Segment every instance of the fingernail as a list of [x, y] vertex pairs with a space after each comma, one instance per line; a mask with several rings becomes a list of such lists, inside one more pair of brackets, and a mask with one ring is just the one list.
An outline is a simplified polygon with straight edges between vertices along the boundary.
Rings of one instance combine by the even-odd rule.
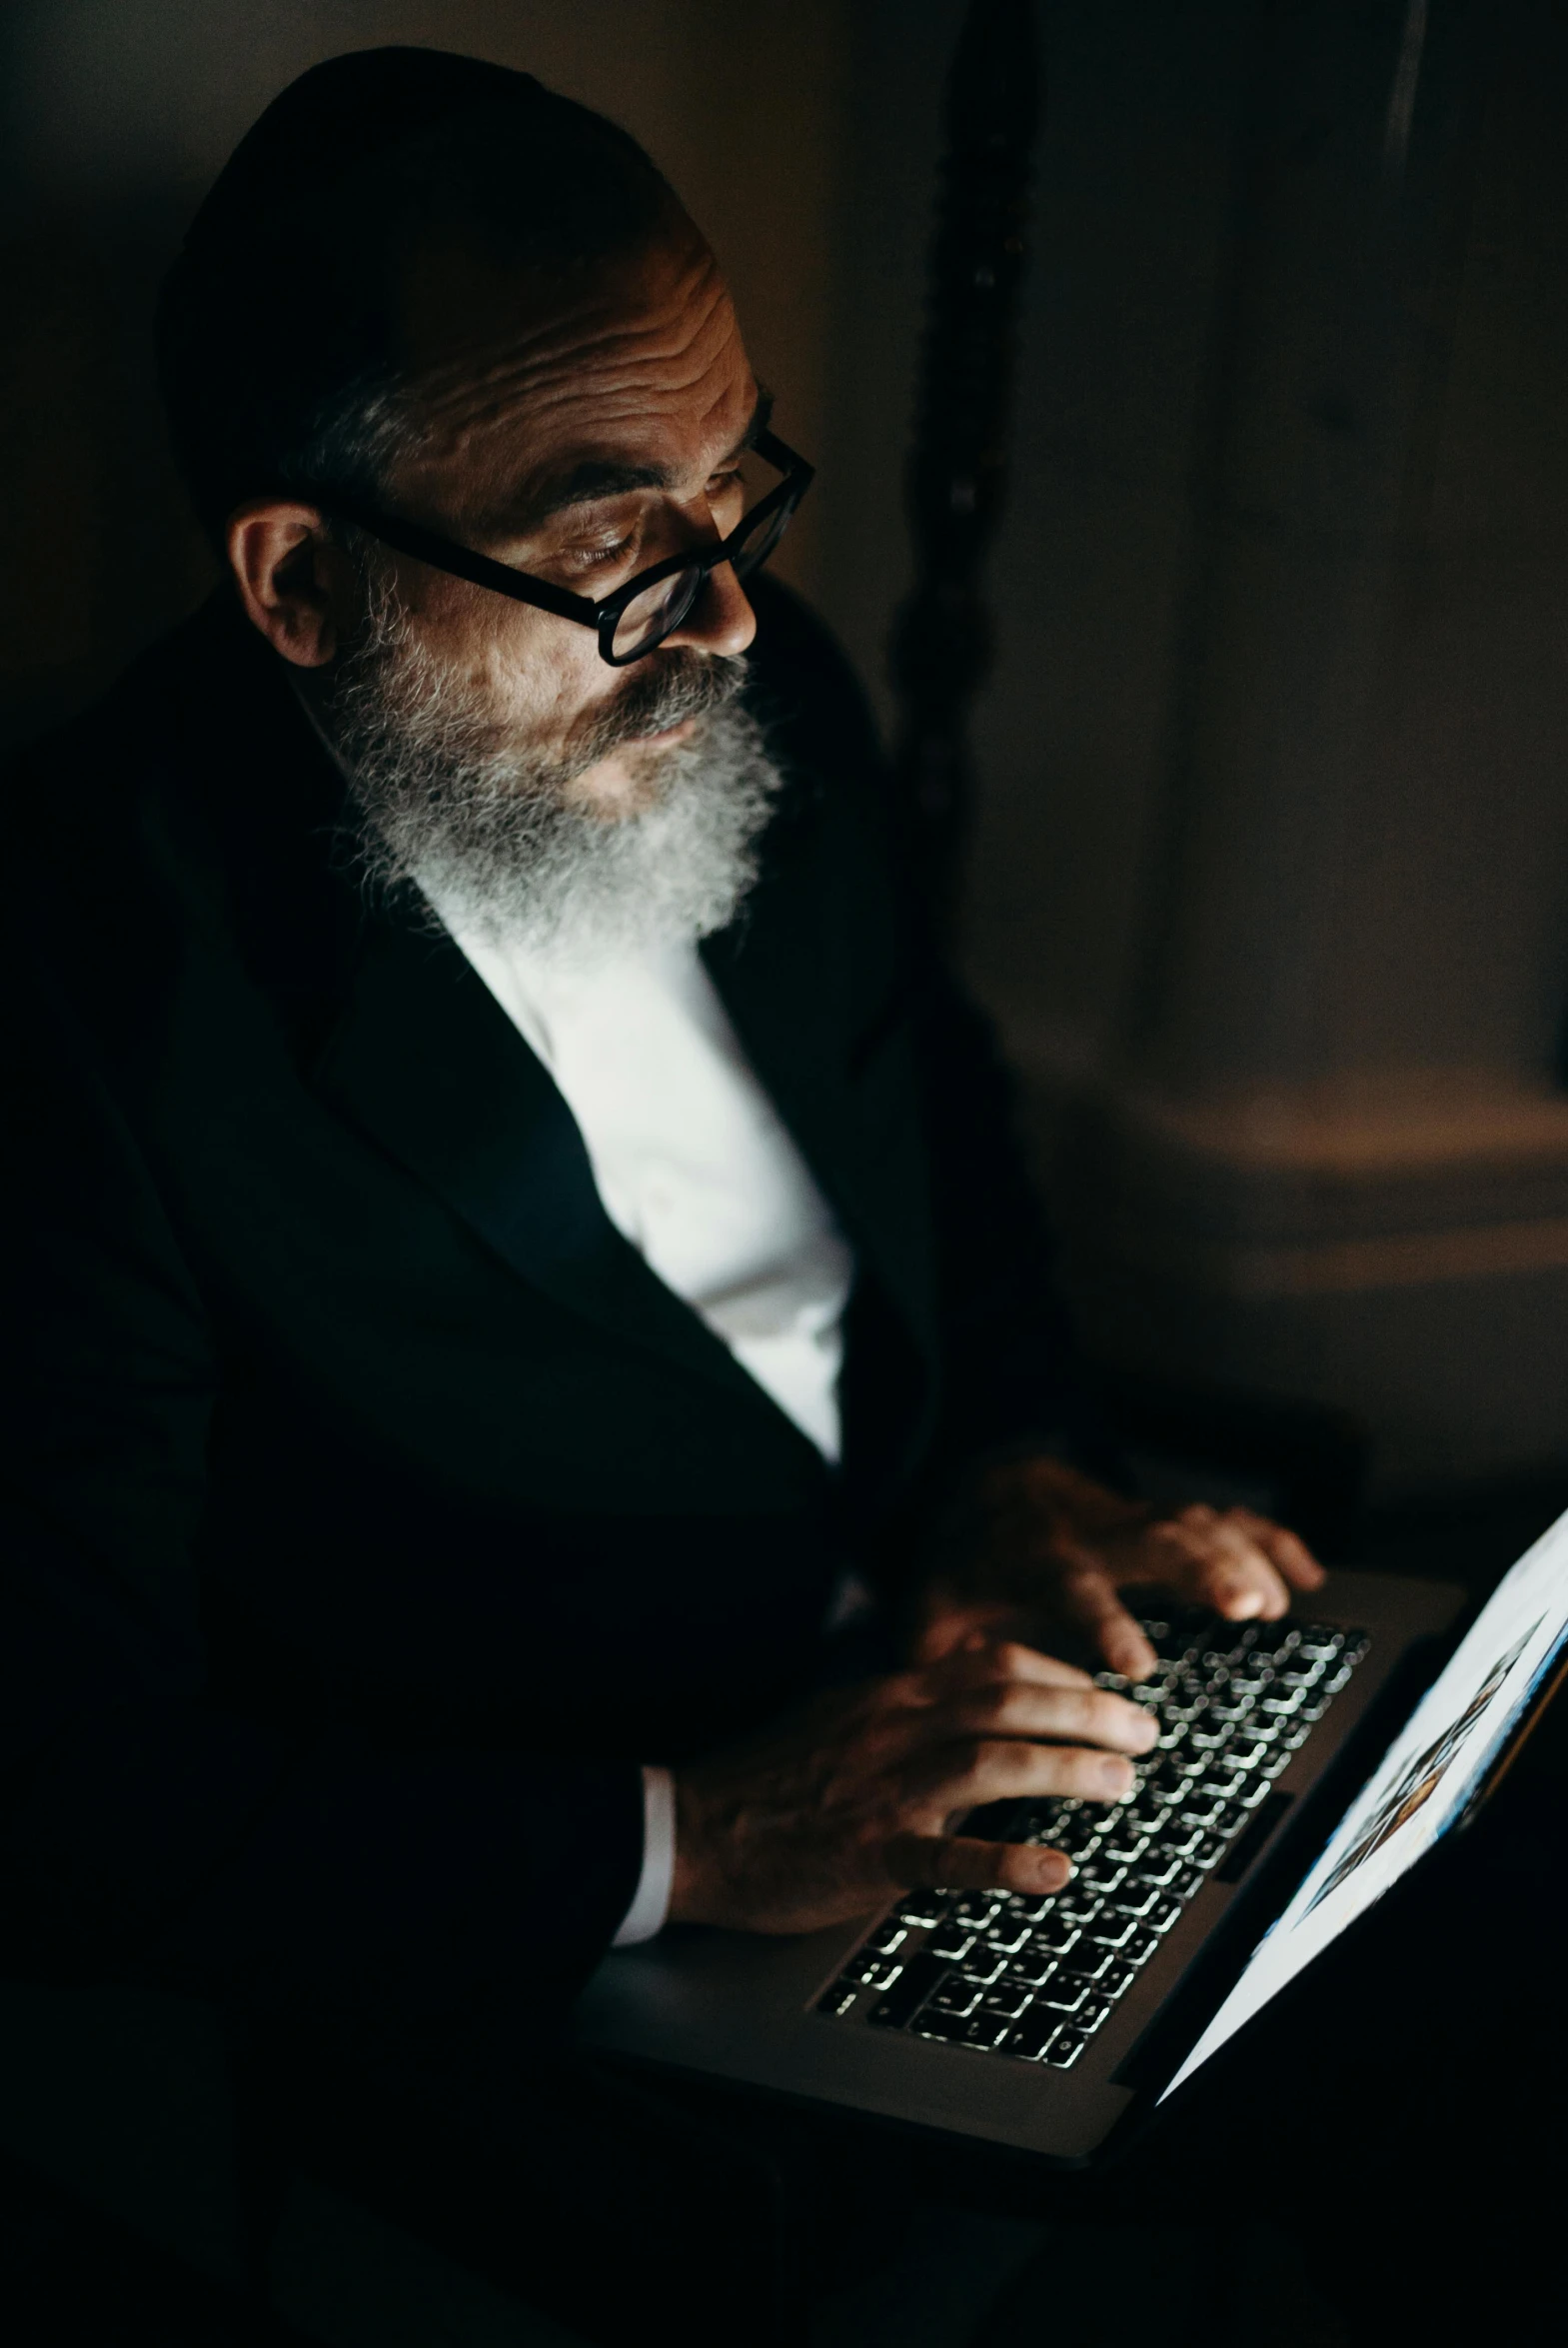
[[1109, 1760], [1101, 1763], [1098, 1772], [1099, 1781], [1109, 1795], [1117, 1796], [1130, 1789], [1133, 1782], [1133, 1774], [1130, 1764], [1123, 1760]]
[[1039, 1879], [1042, 1890], [1055, 1890], [1064, 1885], [1071, 1877], [1074, 1871], [1072, 1863], [1065, 1854], [1054, 1851], [1045, 1851], [1040, 1854]]

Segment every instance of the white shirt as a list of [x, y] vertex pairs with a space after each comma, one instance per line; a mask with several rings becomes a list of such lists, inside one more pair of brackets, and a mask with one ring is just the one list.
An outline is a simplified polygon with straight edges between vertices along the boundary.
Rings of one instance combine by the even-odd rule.
[[[552, 1076], [579, 1125], [605, 1211], [669, 1287], [697, 1311], [739, 1361], [830, 1462], [839, 1456], [842, 1319], [852, 1276], [851, 1253], [816, 1184], [750, 1064], [694, 944], [656, 948], [580, 967], [517, 944], [495, 944], [449, 925], [465, 956]], [[653, 1937], [667, 1915], [675, 1856], [675, 1799], [669, 1771], [647, 1768], [643, 1875], [615, 1945]]]

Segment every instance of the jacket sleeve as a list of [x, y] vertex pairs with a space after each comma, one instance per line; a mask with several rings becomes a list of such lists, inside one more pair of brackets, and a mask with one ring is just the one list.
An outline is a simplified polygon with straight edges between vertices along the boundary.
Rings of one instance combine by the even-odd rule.
[[197, 1564], [218, 1367], [206, 1315], [134, 1139], [57, 992], [26, 968], [7, 972], [6, 1094], [11, 1114], [0, 1243], [7, 1330], [0, 1436], [0, 1859], [5, 1881], [0, 1966], [44, 1979], [118, 1979], [396, 2028], [431, 2022], [479, 1997], [575, 1986], [609, 1943], [638, 1881], [643, 1795], [637, 1769], [461, 1754], [408, 1757], [340, 1741], [296, 1742], [215, 1699], [204, 1654]]

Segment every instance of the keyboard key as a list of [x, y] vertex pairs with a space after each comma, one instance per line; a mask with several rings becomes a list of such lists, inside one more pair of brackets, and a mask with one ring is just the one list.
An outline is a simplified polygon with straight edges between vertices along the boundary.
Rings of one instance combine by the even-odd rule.
[[1051, 1846], [1065, 1851], [1068, 1855], [1079, 1856], [1098, 1840], [1103, 1821], [1099, 1811], [1079, 1810], [1065, 1814], [1049, 1837]]
[[1117, 1961], [1117, 1952], [1111, 1948], [1099, 1946], [1090, 1941], [1086, 1941], [1061, 1961], [1060, 1973], [1071, 1978], [1093, 1980], [1102, 1977]]
[[1059, 2014], [1076, 2014], [1088, 1996], [1090, 1984], [1087, 1980], [1059, 1973], [1038, 1994], [1038, 2004]]
[[1097, 1892], [1087, 1891], [1075, 1896], [1071, 1895], [1058, 1903], [1057, 1915], [1053, 1922], [1060, 1925], [1082, 1928], [1100, 1913], [1105, 1901]]
[[927, 1995], [939, 1986], [949, 1969], [926, 1950], [912, 1960], [904, 1969], [899, 1978], [870, 2009], [869, 2020], [878, 2026], [900, 2028], [905, 2026]]
[[963, 1979], [980, 1987], [989, 1987], [1000, 1977], [1007, 1967], [1008, 1959], [1004, 1954], [994, 1953], [977, 1947], [958, 1969]]
[[922, 2009], [913, 2025], [914, 2034], [950, 2042], [962, 2042], [969, 2028], [968, 2019], [964, 2016], [946, 2013], [928, 2005]]
[[834, 1983], [818, 2000], [817, 2012], [840, 2017], [849, 2010], [859, 1992], [860, 1983], [852, 1977], [846, 1977]]
[[925, 2010], [965, 2019], [979, 2008], [985, 1992], [980, 1986], [965, 1981], [958, 1977], [951, 1977], [938, 1988], [927, 2001]]
[[1183, 1871], [1183, 1861], [1179, 1856], [1150, 1854], [1133, 1874], [1129, 1888], [1134, 1887], [1161, 1890], [1174, 1883]]
[[999, 1911], [1001, 1904], [1001, 1894], [980, 1893], [964, 1895], [953, 1905], [952, 1918], [955, 1924], [972, 1931], [978, 1931], [989, 1925]]
[[1230, 1722], [1216, 1722], [1206, 1716], [1193, 1723], [1190, 1738], [1191, 1745], [1194, 1750], [1205, 1755], [1211, 1763], [1213, 1757], [1227, 1746], [1231, 1738], [1232, 1728]]
[[1225, 1838], [1217, 1836], [1208, 1836], [1201, 1841], [1192, 1856], [1195, 1865], [1205, 1871], [1215, 1866], [1225, 1854], [1227, 1847]]
[[1139, 1928], [1137, 1919], [1108, 1912], [1089, 1925], [1087, 1937], [1092, 1944], [1104, 1948], [1117, 1949], [1125, 1945]]
[[1058, 2037], [1065, 2026], [1058, 2015], [1036, 2007], [1014, 2031], [1008, 2041], [1008, 2050], [1024, 2059], [1038, 2060]]
[[1087, 2041], [1083, 2036], [1074, 2031], [1061, 2030], [1056, 2036], [1043, 2058], [1050, 2067], [1064, 2070], [1070, 2068], [1079, 2058]]
[[985, 1994], [982, 2001], [982, 2010], [985, 2014], [999, 2017], [1014, 2023], [1028, 2010], [1032, 2002], [1032, 1993], [1026, 1988], [1004, 1983]]
[[[1075, 1944], [1083, 1927], [1063, 1915], [1059, 1915], [1032, 1936], [1030, 1947], [1033, 1952], [1058, 1957]], [[1084, 1919], [1089, 1922], [1100, 1911], [1097, 1901]]]
[[1203, 1839], [1203, 1828], [1195, 1826], [1191, 1827], [1182, 1826], [1178, 1832], [1163, 1834], [1157, 1846], [1158, 1851], [1168, 1858], [1173, 1858], [1179, 1862], [1193, 1858]]
[[1090, 2001], [1073, 2020], [1072, 2026], [1086, 2037], [1090, 2036], [1110, 2018], [1114, 2010], [1113, 2004], [1106, 2000]]
[[1026, 1953], [1011, 1961], [1004, 1979], [1032, 1990], [1041, 1986], [1057, 1968], [1058, 1959], [1042, 1953]]
[[1097, 1985], [1100, 1995], [1117, 2000], [1130, 1988], [1138, 1976], [1133, 1966], [1122, 1964], [1104, 1976]]
[[1147, 1915], [1159, 1901], [1161, 1894], [1159, 1886], [1142, 1882], [1135, 1879], [1116, 1894], [1109, 1904], [1109, 1912], [1121, 1917], [1139, 1919]]
[[891, 1921], [885, 1925], [865, 1943], [862, 1954], [890, 1957], [908, 1940], [908, 1928], [899, 1921]]
[[1125, 1962], [1134, 1967], [1141, 1967], [1164, 1945], [1156, 1932], [1145, 1930], [1137, 1935], [1121, 1953]]
[[1027, 1922], [1019, 1918], [1003, 1916], [984, 1933], [984, 1946], [993, 1953], [1010, 1956], [1026, 1945], [1030, 1937], [1030, 1928]]
[[947, 1963], [961, 1962], [975, 1946], [975, 1935], [967, 1930], [952, 1928], [946, 1928], [933, 1935], [927, 1946], [927, 1953]]
[[1191, 1900], [1207, 1881], [1207, 1875], [1201, 1870], [1189, 1868], [1181, 1871], [1170, 1886], [1172, 1897], [1183, 1904]]

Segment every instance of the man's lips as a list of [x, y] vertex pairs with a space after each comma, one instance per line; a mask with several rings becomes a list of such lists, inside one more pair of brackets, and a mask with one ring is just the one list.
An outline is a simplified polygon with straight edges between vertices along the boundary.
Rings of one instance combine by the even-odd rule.
[[690, 716], [672, 726], [633, 738], [639, 746], [664, 746], [687, 739], [700, 722], [697, 716]]

